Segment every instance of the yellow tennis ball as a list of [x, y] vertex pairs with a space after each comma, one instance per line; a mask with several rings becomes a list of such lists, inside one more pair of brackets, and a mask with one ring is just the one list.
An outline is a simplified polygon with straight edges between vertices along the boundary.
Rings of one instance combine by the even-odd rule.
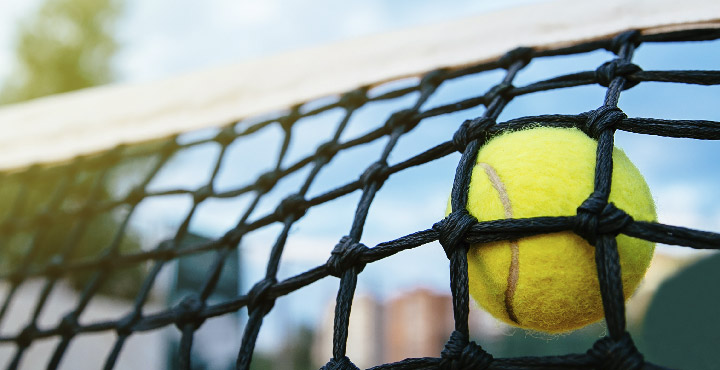
[[[563, 232], [523, 238], [518, 240], [472, 245], [468, 254], [469, 289], [478, 304], [498, 319], [519, 327], [553, 333], [570, 331], [600, 320], [604, 316], [594, 255], [595, 248], [573, 232]], [[469, 187], [467, 211], [480, 221], [545, 216], [576, 216], [577, 209], [593, 191], [597, 142], [578, 129], [538, 127], [504, 134], [491, 139], [479, 151]], [[649, 188], [638, 170], [620, 149], [613, 150], [614, 167], [609, 201], [632, 216], [635, 220], [652, 221], [656, 219], [655, 207]], [[654, 243], [622, 235], [617, 237], [624, 293], [626, 300], [634, 292], [649, 266], [654, 250]]]

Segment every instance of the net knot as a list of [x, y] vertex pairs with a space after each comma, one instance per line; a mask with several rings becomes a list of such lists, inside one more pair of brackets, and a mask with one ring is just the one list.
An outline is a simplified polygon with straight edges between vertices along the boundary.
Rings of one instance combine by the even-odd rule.
[[587, 240], [591, 245], [595, 245], [598, 234], [608, 234], [617, 235], [629, 225], [633, 222], [633, 218], [624, 211], [619, 209], [612, 203], [608, 203], [605, 198], [596, 192], [593, 192], [577, 209], [577, 215], [575, 218], [574, 229], [575, 233]]
[[247, 224], [241, 224], [230, 230], [223, 235], [221, 239], [221, 243], [225, 245], [230, 247], [234, 246], [239, 243], [242, 237], [247, 231]]
[[218, 143], [222, 146], [227, 146], [233, 142], [237, 137], [234, 127], [230, 126], [224, 128], [215, 136], [213, 140]]
[[317, 159], [325, 163], [329, 162], [331, 158], [335, 155], [338, 149], [337, 143], [330, 141], [332, 142], [327, 142], [322, 144], [317, 147], [315, 155], [316, 159]]
[[357, 366], [353, 364], [347, 356], [344, 356], [338, 359], [331, 358], [329, 362], [320, 369], [322, 370], [360, 370]]
[[133, 188], [127, 195], [124, 202], [130, 205], [136, 205], [140, 203], [144, 198], [146, 194], [144, 189], [142, 186], [140, 186]]
[[596, 81], [603, 87], [609, 87], [610, 83], [617, 77], [622, 77], [626, 79], [626, 81], [623, 86], [623, 91], [636, 86], [640, 81], [634, 81], [630, 78], [634, 73], [642, 71], [640, 67], [634, 64], [621, 59], [615, 59], [604, 63], [596, 69], [595, 74]]
[[307, 209], [307, 205], [306, 201], [302, 195], [298, 194], [293, 194], [282, 200], [275, 213], [283, 217], [292, 216], [296, 219], [301, 218], [305, 213]]
[[443, 69], [436, 69], [426, 74], [422, 78], [420, 85], [420, 89], [424, 92], [429, 90], [432, 91], [444, 81], [447, 71]]
[[258, 308], [262, 309], [262, 311], [266, 313], [270, 311], [274, 305], [275, 299], [268, 296], [268, 292], [278, 281], [274, 278], [266, 278], [261, 280], [254, 285], [248, 293], [249, 300], [248, 305], [249, 311], [253, 311]]
[[267, 192], [274, 187], [277, 182], [280, 174], [276, 171], [269, 171], [259, 176], [256, 181], [255, 186], [258, 191], [263, 192]]
[[483, 99], [486, 105], [493, 101], [496, 97], [500, 96], [502, 97], [506, 97], [506, 93], [515, 87], [510, 83], [506, 82], [502, 82], [496, 85], [489, 90], [483, 97]]
[[350, 110], [356, 109], [364, 105], [367, 101], [366, 88], [359, 88], [344, 94], [339, 101], [338, 105]]
[[608, 203], [603, 209], [600, 218], [598, 228], [599, 234], [608, 234], [617, 235], [621, 233], [626, 227], [634, 222], [633, 218], [629, 214], [618, 208], [612, 203]]
[[593, 192], [577, 209], [577, 214], [575, 218], [574, 232], [585, 239], [592, 245], [594, 245], [597, 237], [598, 227], [600, 214], [607, 204], [606, 199], [597, 192]]
[[384, 161], [380, 160], [370, 165], [364, 172], [360, 177], [360, 181], [364, 187], [368, 187], [373, 183], [382, 183], [389, 177], [388, 164]]
[[620, 53], [623, 46], [629, 44], [634, 44], [632, 45], [637, 46], [641, 43], [639, 38], [641, 34], [638, 30], [631, 30], [619, 34], [614, 37], [606, 48], [606, 50], [610, 51], [616, 54]]
[[208, 185], [201, 187], [194, 192], [193, 193], [193, 199], [195, 204], [201, 203], [203, 201], [214, 194], [214, 189], [213, 191], [212, 185]]
[[355, 241], [350, 236], [343, 236], [339, 242], [334, 248], [329, 259], [326, 263], [326, 265], [331, 275], [340, 278], [344, 271], [354, 267], [356, 273], [362, 272], [366, 264], [359, 259], [369, 248], [363, 244]]
[[37, 334], [38, 330], [34, 324], [30, 324], [23, 329], [17, 336], [15, 339], [16, 346], [23, 348], [27, 347], [32, 344], [32, 342]]
[[644, 362], [644, 357], [639, 352], [635, 346], [629, 334], [625, 332], [620, 339], [616, 341], [609, 337], [602, 338], [595, 343], [591, 349], [587, 351], [587, 354], [596, 361], [595, 364], [597, 369], [602, 370], [635, 370], [643, 368]]
[[167, 261], [173, 259], [175, 256], [175, 251], [174, 251], [176, 244], [174, 239], [169, 239], [163, 241], [159, 243], [156, 249], [156, 253], [158, 261], [159, 260]]
[[180, 329], [187, 324], [194, 324], [198, 326], [205, 320], [197, 317], [198, 315], [206, 305], [201, 298], [196, 294], [190, 294], [182, 299], [173, 309], [176, 320], [175, 321], [175, 325]]
[[175, 136], [174, 139], [171, 139], [166, 142], [159, 150], [159, 154], [161, 154], [166, 157], [170, 156], [182, 147], [180, 143], [177, 142], [177, 136]]
[[433, 229], [437, 230], [439, 234], [438, 239], [445, 251], [447, 257], [450, 258], [453, 251], [458, 247], [465, 244], [464, 239], [467, 232], [472, 226], [478, 222], [476, 218], [469, 214], [465, 208], [461, 210], [452, 212], [444, 219], [433, 225]]
[[608, 129], [614, 129], [623, 120], [628, 117], [620, 108], [612, 106], [603, 106], [595, 110], [583, 113], [580, 115], [586, 117], [585, 121], [584, 130], [586, 134], [595, 139], [598, 140], [602, 132]]
[[77, 330], [77, 320], [73, 312], [70, 312], [62, 318], [57, 328], [59, 335], [66, 337], [70, 337], [76, 334]]
[[127, 336], [133, 333], [133, 327], [137, 321], [139, 315], [134, 312], [132, 312], [125, 316], [117, 322], [116, 331], [119, 336]]
[[97, 264], [97, 268], [107, 270], [113, 270], [117, 263], [118, 251], [117, 249], [110, 249], [105, 251], [98, 255]]
[[405, 109], [399, 111], [392, 114], [385, 124], [385, 128], [389, 131], [393, 131], [398, 128], [402, 128], [403, 132], [407, 132], [411, 130], [420, 122], [420, 118], [415, 110], [411, 109]]
[[488, 369], [493, 361], [493, 357], [474, 342], [469, 341], [468, 336], [458, 331], [453, 331], [441, 354], [442, 359], [440, 365], [440, 369], [447, 370], [481, 370]]
[[473, 140], [481, 140], [482, 143], [487, 140], [489, 128], [495, 125], [496, 123], [493, 119], [485, 117], [480, 117], [473, 119], [464, 121], [453, 135], [453, 144], [460, 153], [463, 153], [468, 144]]
[[292, 107], [291, 111], [286, 115], [278, 119], [277, 123], [278, 122], [286, 133], [290, 133], [292, 127], [295, 123], [301, 116], [299, 110], [300, 107], [297, 105]]
[[502, 68], [507, 69], [514, 63], [518, 61], [522, 61], [524, 66], [532, 59], [534, 51], [532, 48], [526, 47], [519, 47], [505, 53], [498, 61], [498, 65]]

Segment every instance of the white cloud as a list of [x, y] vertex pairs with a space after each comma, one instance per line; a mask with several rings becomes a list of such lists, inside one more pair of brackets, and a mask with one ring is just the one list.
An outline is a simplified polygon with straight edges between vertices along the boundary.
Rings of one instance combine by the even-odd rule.
[[708, 191], [701, 186], [691, 183], [674, 183], [659, 188], [655, 190], [655, 197], [659, 222], [672, 225], [700, 229], [711, 229], [716, 226], [711, 215], [703, 213], [703, 195]]
[[387, 22], [388, 14], [376, 3], [369, 1], [363, 3], [363, 6], [355, 7], [354, 11], [348, 13], [345, 19], [340, 23], [344, 34], [351, 35], [356, 35], [365, 34], [387, 27]]
[[38, 7], [39, 0], [28, 0], [24, 1], [10, 0], [0, 0], [0, 43], [1, 43], [10, 38], [15, 32], [16, 22], [29, 13]]
[[371, 207], [371, 213], [366, 223], [367, 227], [367, 233], [382, 235], [381, 239], [386, 240], [403, 236], [410, 233], [430, 228], [435, 223], [439, 221], [444, 217], [444, 213], [447, 200], [447, 194], [443, 193], [435, 197], [429, 197], [425, 198], [420, 201], [405, 197], [399, 194], [397, 198], [392, 201], [386, 199], [373, 203]]
[[[326, 262], [333, 248], [338, 243], [338, 238], [329, 235], [325, 236], [290, 235], [285, 246], [282, 258], [284, 262], [295, 262], [319, 265]], [[245, 238], [246, 242], [242, 247], [244, 253], [243, 257], [251, 264], [266, 264], [271, 249], [275, 242], [275, 237], [263, 238], [265, 239]]]
[[[720, 211], [716, 207], [706, 208], [706, 196], [711, 190], [702, 185], [691, 183], [674, 183], [659, 188], [654, 192], [658, 214], [658, 222], [670, 225], [686, 227], [699, 230], [720, 232]], [[658, 245], [658, 251], [667, 254], [684, 256], [689, 254], [706, 253], [691, 248], [665, 245]]]
[[289, 4], [283, 5], [282, 1], [274, 0], [257, 1], [249, 0], [234, 1], [232, 0], [217, 0], [212, 8], [213, 17], [218, 23], [243, 25], [241, 26], [245, 27], [253, 26], [271, 23], [279, 13], [282, 13], [284, 7]]

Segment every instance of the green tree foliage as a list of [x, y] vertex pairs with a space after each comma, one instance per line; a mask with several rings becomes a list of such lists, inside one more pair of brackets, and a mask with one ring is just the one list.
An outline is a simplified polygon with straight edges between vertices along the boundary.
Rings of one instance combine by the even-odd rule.
[[[140, 251], [139, 237], [128, 227], [122, 225], [130, 209], [129, 205], [109, 206], [117, 203], [118, 196], [113, 189], [112, 179], [127, 169], [105, 169], [108, 164], [101, 160], [102, 154], [84, 164], [73, 164], [35, 168], [25, 172], [5, 174], [0, 181], [0, 271], [3, 275], [40, 270], [49, 264], [64, 265], [101, 259]], [[146, 271], [146, 266], [134, 265], [120, 269], [98, 266], [66, 272], [56, 277], [65, 279], [80, 292], [91, 285], [93, 291], [119, 297], [131, 298], [135, 296]]]
[[16, 66], [6, 82], [0, 95], [0, 104], [18, 102], [43, 96], [80, 89], [110, 82], [112, 78], [111, 59], [117, 48], [117, 44], [113, 35], [113, 27], [121, 8], [117, 0], [46, 0], [36, 13], [29, 18], [20, 23], [16, 46]]
[[[114, 160], [103, 161], [103, 153], [78, 164], [40, 166], [31, 170], [4, 174], [0, 181], [0, 274], [16, 274], [23, 279], [23, 272], [39, 270], [51, 263], [62, 265], [139, 251], [139, 237], [122, 225], [129, 206], [103, 207], [118, 198], [115, 190], [118, 176], [112, 176]], [[17, 102], [56, 93], [65, 92], [109, 82], [112, 78], [111, 59], [117, 46], [112, 30], [120, 10], [119, 0], [46, 0], [36, 12], [19, 23], [16, 44], [16, 66], [0, 94], [0, 103]], [[65, 279], [79, 291], [89, 288], [94, 291], [115, 296], [131, 298], [135, 295], [144, 275], [144, 267], [135, 265], [129, 268], [111, 269], [104, 267], [77, 270], [56, 277]], [[124, 174], [135, 171], [125, 166]]]

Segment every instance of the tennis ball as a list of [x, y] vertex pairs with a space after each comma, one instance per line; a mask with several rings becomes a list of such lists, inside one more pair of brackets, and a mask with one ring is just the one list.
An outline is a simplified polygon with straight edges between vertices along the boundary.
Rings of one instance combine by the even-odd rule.
[[[602, 319], [604, 315], [594, 255], [595, 248], [573, 232], [563, 232], [523, 238], [516, 240], [473, 245], [468, 253], [469, 292], [480, 306], [497, 318], [514, 326], [552, 333], [558, 333], [577, 329]], [[597, 142], [578, 129], [538, 127], [504, 134], [491, 139], [479, 150], [469, 189], [467, 211], [480, 221], [545, 216], [572, 216], [593, 191]], [[651, 221], [657, 219], [654, 203], [648, 187], [639, 171], [619, 148], [613, 150], [614, 169], [609, 200], [636, 220]], [[649, 266], [654, 250], [654, 243], [622, 235], [617, 236], [624, 294], [626, 300], [634, 292]]]

